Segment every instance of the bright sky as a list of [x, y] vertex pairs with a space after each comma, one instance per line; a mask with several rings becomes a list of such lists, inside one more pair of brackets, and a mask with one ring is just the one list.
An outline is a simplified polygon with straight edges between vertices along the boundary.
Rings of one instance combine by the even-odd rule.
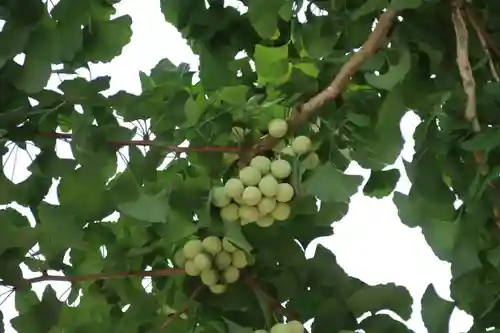
[[[308, 257], [312, 256], [318, 242], [329, 248], [336, 254], [338, 261], [348, 273], [372, 285], [391, 282], [405, 286], [410, 292], [416, 303], [414, 307], [415, 312], [408, 325], [418, 333], [426, 332], [420, 317], [420, 300], [429, 283], [433, 283], [441, 297], [449, 299], [449, 282], [451, 277], [449, 264], [442, 262], [436, 258], [426, 243], [419, 229], [410, 229], [400, 222], [392, 198], [378, 199], [368, 198], [359, 193], [353, 197], [348, 215], [342, 221], [334, 223], [335, 235], [313, 242], [306, 251]], [[139, 69], [147, 73], [162, 59], [167, 58], [175, 64], [187, 61], [195, 70], [198, 65], [198, 58], [191, 51], [176, 29], [165, 21], [159, 9], [159, 0], [147, 1], [123, 0], [117, 7], [118, 11], [117, 15], [130, 14], [133, 20], [133, 35], [131, 43], [126, 46], [122, 54], [109, 64], [92, 65], [92, 77], [111, 75], [111, 94], [123, 89], [132, 93], [140, 93]], [[31, 146], [29, 154], [19, 149], [13, 153], [6, 163], [6, 154], [3, 159], [6, 164], [5, 174], [17, 183], [31, 175], [26, 169], [38, 150]], [[420, 119], [414, 114], [409, 112], [402, 120], [401, 126], [406, 142], [402, 155], [405, 159], [410, 160], [413, 154], [413, 145], [412, 134]], [[449, 333], [467, 332], [473, 322], [468, 315], [458, 310], [453, 313]], [[9, 322], [17, 313], [14, 306], [14, 299], [12, 295], [1, 307], [7, 332], [14, 332]], [[61, 142], [56, 149], [59, 157], [72, 157], [69, 145]], [[354, 164], [348, 168], [348, 173], [368, 176], [369, 172]], [[409, 180], [405, 177], [398, 182], [397, 190], [407, 193], [410, 187]], [[45, 200], [51, 203], [58, 204], [55, 183]], [[60, 296], [65, 292], [69, 283], [51, 283]], [[56, 75], [49, 83], [49, 88], [54, 89], [61, 82]], [[34, 290], [40, 295], [47, 284], [41, 283], [34, 286]], [[32, 220], [29, 210], [16, 205], [14, 207]], [[404, 169], [400, 160], [395, 164], [404, 175]], [[27, 277], [38, 274], [24, 270]], [[124, 169], [124, 164], [121, 160], [120, 170]], [[17, 60], [22, 63], [23, 57], [19, 56]], [[89, 73], [82, 72], [87, 78]], [[0, 295], [5, 290], [0, 289]]]

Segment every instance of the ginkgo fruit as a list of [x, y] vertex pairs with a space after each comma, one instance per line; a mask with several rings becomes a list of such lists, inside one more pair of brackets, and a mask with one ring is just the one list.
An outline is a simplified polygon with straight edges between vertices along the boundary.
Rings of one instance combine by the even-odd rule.
[[197, 276], [199, 275], [201, 271], [198, 268], [194, 263], [193, 260], [187, 260], [184, 266], [184, 269], [187, 275], [192, 276]]
[[301, 161], [301, 165], [304, 169], [309, 170], [314, 169], [318, 166], [320, 162], [319, 157], [315, 152], [311, 152]]
[[244, 189], [244, 185], [242, 181], [239, 179], [235, 178], [231, 178], [225, 183], [224, 187], [225, 193], [228, 197], [233, 198], [238, 197], [242, 194]]
[[268, 124], [268, 129], [269, 135], [275, 138], [281, 138], [285, 136], [288, 130], [288, 125], [286, 121], [282, 119], [272, 119]]
[[239, 269], [233, 266], [229, 266], [223, 273], [223, 277], [226, 283], [233, 283], [237, 281], [240, 275], [239, 270]]
[[279, 202], [281, 203], [278, 203], [275, 209], [271, 214], [274, 219], [281, 221], [288, 219], [291, 213], [291, 209], [289, 204]]
[[308, 136], [297, 136], [292, 142], [292, 148], [297, 155], [302, 155], [307, 153], [311, 150], [312, 146], [312, 143]]
[[183, 248], [183, 252], [184, 256], [188, 259], [192, 259], [198, 254], [202, 251], [202, 242], [198, 239], [192, 239], [185, 243], [184, 247]]
[[212, 265], [212, 259], [208, 254], [204, 253], [200, 253], [194, 257], [193, 262], [197, 268], [201, 271], [208, 269], [210, 269]]
[[304, 333], [304, 327], [302, 323], [296, 320], [290, 320], [292, 321], [288, 321], [286, 325], [288, 326], [289, 332], [290, 333]]
[[174, 263], [177, 267], [183, 267], [185, 264], [187, 260], [182, 250], [179, 250], [174, 253], [173, 261]]
[[291, 173], [292, 169], [292, 167], [290, 163], [286, 160], [282, 159], [274, 160], [271, 164], [271, 172], [273, 176], [279, 179], [283, 179], [289, 177]]
[[209, 286], [210, 290], [215, 294], [220, 294], [224, 293], [227, 289], [227, 285], [220, 284], [216, 284], [216, 285]]
[[239, 172], [239, 177], [243, 184], [247, 186], [254, 186], [258, 184], [262, 177], [260, 172], [257, 168], [250, 166], [249, 166], [242, 168]]
[[268, 333], [266, 330], [262, 329], [257, 329], [259, 330], [255, 330], [254, 333]]
[[223, 238], [222, 240], [222, 244], [223, 250], [224, 250], [229, 253], [231, 253], [237, 250], [237, 249], [227, 238]]
[[271, 197], [275, 196], [277, 191], [278, 183], [278, 182], [274, 176], [270, 174], [268, 174], [261, 179], [258, 185], [258, 187], [260, 191], [264, 196]]
[[287, 325], [284, 323], [277, 323], [271, 328], [270, 333], [289, 333], [289, 329]]
[[259, 213], [258, 209], [254, 206], [241, 206], [239, 209], [238, 213], [241, 220], [246, 223], [252, 222], [256, 221], [259, 217]]
[[292, 186], [288, 183], [280, 183], [279, 185], [278, 183], [276, 195], [275, 197], [278, 202], [282, 202], [283, 203], [288, 202], [293, 198], [294, 194], [294, 190]]
[[237, 197], [233, 198], [233, 199], [237, 204], [241, 206], [241, 205], [245, 205], [245, 204], [241, 196]]
[[258, 155], [253, 158], [250, 163], [250, 166], [255, 168], [259, 170], [261, 174], [266, 174], [270, 171], [270, 167], [271, 163], [270, 159], [265, 156]]
[[229, 252], [225, 251], [222, 251], [216, 255], [214, 259], [215, 265], [219, 270], [223, 270], [230, 266], [232, 259], [231, 255]]
[[258, 204], [257, 208], [258, 208], [260, 215], [265, 215], [271, 213], [276, 208], [277, 202], [275, 198], [267, 197], [265, 197], [261, 199], [261, 200]]
[[202, 283], [208, 286], [212, 286], [216, 284], [217, 284], [219, 278], [217, 272], [214, 270], [210, 269], [206, 269], [201, 272], [200, 276]]
[[212, 195], [211, 200], [212, 198], [212, 204], [217, 207], [223, 207], [227, 205], [231, 202], [231, 198], [226, 195], [226, 192], [224, 187], [219, 186], [217, 187], [213, 187], [211, 196]]
[[210, 254], [215, 255], [221, 251], [222, 249], [222, 245], [221, 241], [218, 237], [214, 236], [207, 236], [202, 242], [202, 248], [207, 252]]
[[248, 264], [246, 256], [244, 252], [240, 250], [236, 250], [236, 251], [232, 253], [232, 265], [235, 267], [240, 269], [246, 267]]
[[250, 206], [254, 206], [258, 204], [262, 197], [262, 194], [258, 187], [253, 186], [249, 186], [243, 191], [242, 198], [243, 202], [247, 205]]
[[269, 227], [274, 223], [275, 219], [270, 215], [264, 215], [266, 216], [261, 216], [256, 222], [256, 224], [260, 227]]
[[231, 222], [236, 221], [238, 218], [238, 209], [239, 209], [238, 205], [232, 203], [220, 209], [220, 215], [223, 220]]

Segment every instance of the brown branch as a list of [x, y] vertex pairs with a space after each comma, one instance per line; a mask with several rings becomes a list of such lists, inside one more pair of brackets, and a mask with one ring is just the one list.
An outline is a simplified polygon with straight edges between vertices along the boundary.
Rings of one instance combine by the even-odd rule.
[[280, 312], [286, 317], [290, 320], [299, 320], [300, 318], [299, 314], [294, 311], [290, 311], [286, 308], [276, 299], [264, 291], [258, 282], [251, 278], [247, 278], [249, 279], [245, 279], [245, 283], [252, 289], [257, 293], [259, 293], [265, 297], [268, 301], [273, 311]]
[[[289, 132], [292, 132], [305, 122], [312, 116], [328, 101], [336, 99], [346, 87], [351, 77], [359, 68], [366, 59], [372, 56], [378, 51], [381, 41], [385, 39], [396, 16], [396, 12], [392, 10], [387, 10], [379, 17], [377, 25], [360, 50], [353, 55], [342, 67], [330, 85], [325, 89], [300, 106], [288, 120]], [[242, 151], [239, 166], [246, 166], [252, 157], [261, 152], [267, 151], [273, 148], [280, 140], [267, 135], [250, 149]]]
[[498, 58], [500, 58], [500, 48], [487, 32], [485, 26], [482, 22], [476, 15], [474, 11], [470, 5], [465, 5], [465, 12], [469, 20], [478, 34], [480, 34], [486, 43], [496, 56]]
[[167, 268], [165, 269], [150, 271], [122, 272], [109, 274], [105, 273], [97, 274], [93, 274], [74, 276], [64, 276], [44, 274], [40, 276], [33, 278], [23, 279], [20, 284], [32, 284], [40, 282], [54, 281], [75, 282], [91, 281], [104, 280], [108, 280], [131, 277], [156, 277], [176, 275], [181, 275], [185, 274], [184, 270], [179, 268]]
[[[162, 146], [164, 149], [181, 153], [184, 152], [234, 152], [236, 153], [240, 151], [240, 148], [235, 146], [213, 146], [191, 147], [169, 146]], [[113, 145], [118, 147], [131, 146], [159, 146], [158, 142], [154, 140], [113, 140], [108, 142]], [[39, 134], [40, 136], [64, 140], [69, 140], [73, 138], [72, 134], [63, 133], [55, 132], [40, 132]]]
[[200, 285], [193, 293], [190, 298], [186, 301], [186, 303], [181, 311], [179, 311], [172, 315], [164, 322], [160, 328], [165, 328], [171, 325], [174, 321], [182, 316], [182, 315], [187, 313], [189, 309], [190, 302], [196, 298], [198, 294], [203, 290], [204, 285]]

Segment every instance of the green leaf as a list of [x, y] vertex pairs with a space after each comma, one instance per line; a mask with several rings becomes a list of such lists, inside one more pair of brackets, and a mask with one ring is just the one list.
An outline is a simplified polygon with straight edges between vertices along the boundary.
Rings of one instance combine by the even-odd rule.
[[449, 324], [450, 318], [455, 306], [453, 302], [450, 302], [440, 298], [432, 284], [430, 284], [427, 288], [422, 298], [422, 317], [426, 328], [429, 333], [445, 333], [449, 331]]
[[246, 239], [242, 232], [242, 227], [240, 223], [230, 222], [224, 221], [225, 237], [233, 243], [243, 250], [249, 255], [253, 249], [252, 245]]
[[19, 89], [23, 90], [28, 93], [35, 93], [41, 91], [46, 85], [52, 73], [51, 64], [50, 60], [39, 57], [38, 54], [30, 53], [26, 55], [24, 63], [21, 72], [14, 82], [15, 86]]
[[230, 104], [239, 105], [245, 104], [247, 101], [247, 95], [249, 91], [248, 87], [243, 85], [239, 85], [237, 86], [223, 87], [220, 92], [220, 96], [221, 100], [230, 103]]
[[254, 28], [260, 36], [264, 39], [271, 39], [275, 34], [278, 28], [278, 16], [281, 9], [283, 5], [283, 0], [255, 0], [248, 3], [248, 11], [249, 19]]
[[6, 208], [0, 211], [0, 219], [2, 228], [2, 232], [0, 234], [0, 255], [10, 248], [20, 248], [25, 251], [28, 251], [37, 243], [35, 231], [31, 226], [27, 218], [16, 210], [11, 208]]
[[367, 286], [356, 292], [348, 299], [347, 303], [349, 307], [358, 317], [367, 312], [376, 312], [380, 310], [392, 310], [405, 320], [409, 319], [412, 313], [412, 305], [413, 301], [411, 296], [406, 288], [391, 283], [387, 284], [374, 286]]
[[410, 70], [411, 68], [411, 55], [409, 50], [405, 46], [400, 52], [400, 59], [397, 65], [391, 65], [386, 73], [378, 75], [370, 73], [365, 73], [365, 78], [368, 83], [374, 87], [391, 91], [398, 83], [402, 82]]
[[117, 205], [121, 213], [123, 213], [138, 220], [148, 222], [167, 222], [167, 218], [169, 210], [168, 201], [166, 197], [164, 196], [145, 194], [147, 193], [141, 193], [138, 199], [134, 201], [121, 203]]
[[91, 28], [87, 28], [86, 32], [84, 35], [84, 45], [85, 53], [89, 61], [94, 62], [108, 62], [121, 53], [124, 46], [129, 43], [132, 35], [131, 25], [133, 21], [129, 15], [124, 15], [109, 21], [94, 21], [91, 26]]
[[387, 7], [388, 1], [389, 0], [369, 0], [365, 2], [364, 3], [364, 4], [354, 11], [354, 12], [351, 16], [352, 20], [356, 21], [357, 20], [361, 17], [363, 16]]
[[391, 0], [391, 4], [390, 4], [389, 8], [394, 10], [399, 11], [406, 9], [416, 9], [420, 7], [423, 3], [423, 0]]
[[257, 73], [260, 83], [264, 84], [268, 83], [273, 84], [280, 84], [286, 82], [291, 71], [291, 66], [288, 60], [288, 45], [285, 45], [277, 47], [270, 47], [259, 44], [255, 46], [254, 59]]
[[371, 171], [370, 177], [368, 181], [365, 185], [363, 189], [363, 193], [368, 196], [372, 197], [381, 198], [387, 196], [393, 192], [400, 177], [400, 173], [398, 169], [388, 169], [390, 170], [376, 171]]
[[468, 151], [474, 151], [491, 150], [500, 146], [500, 130], [494, 130], [486, 128], [480, 133], [476, 134], [470, 139], [462, 142], [461, 147]]
[[388, 332], [395, 333], [409, 333], [414, 332], [404, 325], [405, 324], [395, 320], [386, 314], [376, 314], [368, 317], [362, 320], [360, 324], [360, 327], [363, 331], [371, 333], [384, 333]]
[[200, 95], [196, 99], [190, 98], [187, 99], [184, 107], [184, 111], [186, 115], [187, 120], [187, 124], [191, 126], [197, 124], [200, 118], [203, 114], [205, 112], [206, 102], [204, 96]]
[[356, 193], [363, 180], [362, 176], [352, 175], [347, 175], [338, 169], [331, 163], [327, 163], [320, 166], [314, 171], [313, 175], [302, 184], [303, 188], [303, 193], [315, 196], [322, 201], [329, 202], [348, 202], [350, 197]]

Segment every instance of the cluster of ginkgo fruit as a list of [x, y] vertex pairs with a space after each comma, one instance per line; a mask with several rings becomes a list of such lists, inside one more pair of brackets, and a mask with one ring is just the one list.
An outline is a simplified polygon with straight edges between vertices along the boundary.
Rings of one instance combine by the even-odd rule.
[[192, 239], [186, 242], [182, 249], [178, 250], [174, 255], [174, 262], [177, 266], [185, 269], [185, 273], [190, 276], [199, 276], [203, 284], [209, 287], [212, 292], [216, 294], [220, 294], [226, 291], [228, 284], [236, 282], [240, 276], [240, 270], [248, 265], [246, 254], [235, 246], [226, 238], [219, 238], [215, 236], [209, 236], [202, 240], [198, 239]]
[[273, 326], [269, 331], [262, 329], [253, 331], [255, 332], [253, 333], [304, 333], [305, 329], [302, 323], [296, 320], [291, 320], [293, 321], [289, 321], [286, 323], [278, 323]]
[[[212, 204], [220, 209], [220, 215], [223, 220], [231, 222], [239, 221], [243, 225], [255, 222], [259, 227], [269, 227], [276, 221], [283, 221], [288, 219], [291, 213], [290, 201], [294, 198], [295, 191], [289, 180], [292, 173], [292, 164], [282, 155], [289, 155], [293, 156], [308, 155], [301, 162], [301, 166], [305, 169], [314, 169], [320, 162], [317, 154], [312, 151], [312, 142], [308, 136], [297, 136], [291, 141], [291, 145], [285, 146], [271, 159], [266, 156], [258, 155], [253, 158], [249, 165], [239, 170], [238, 177], [234, 177], [227, 180], [224, 185], [212, 188], [211, 198]], [[283, 138], [288, 130], [287, 122], [282, 119], [274, 119], [269, 123], [268, 130], [270, 136], [277, 138]]]

